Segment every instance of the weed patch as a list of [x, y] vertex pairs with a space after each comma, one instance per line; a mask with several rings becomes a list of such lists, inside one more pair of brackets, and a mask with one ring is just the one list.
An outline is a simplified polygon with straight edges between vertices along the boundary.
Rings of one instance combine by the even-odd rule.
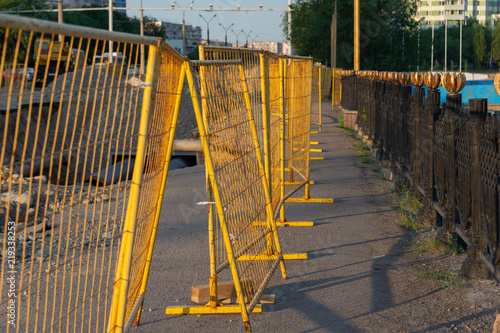
[[427, 236], [421, 240], [413, 242], [413, 246], [415, 246], [417, 250], [424, 252], [436, 253], [441, 254], [450, 254], [455, 255], [466, 252], [459, 244], [456, 237], [449, 232], [447, 232], [441, 236], [433, 234]]
[[409, 230], [414, 231], [422, 230], [423, 226], [416, 219], [414, 214], [404, 211], [400, 211], [399, 214], [399, 220], [396, 222], [403, 227]]
[[440, 271], [436, 269], [431, 265], [427, 266], [419, 265], [415, 271], [415, 276], [422, 279], [436, 280], [443, 288], [447, 289], [460, 288], [464, 288], [465, 285], [460, 276], [457, 272], [452, 272], [448, 270], [444, 271]]
[[364, 156], [361, 161], [364, 164], [371, 164], [372, 162], [371, 158], [368, 156]]
[[399, 216], [398, 224], [409, 230], [414, 231], [420, 230], [424, 228], [422, 224], [416, 219], [417, 214], [422, 205], [419, 199], [409, 188], [408, 183], [403, 183], [401, 187], [395, 191], [395, 196], [393, 200], [393, 203], [396, 208], [399, 208]]

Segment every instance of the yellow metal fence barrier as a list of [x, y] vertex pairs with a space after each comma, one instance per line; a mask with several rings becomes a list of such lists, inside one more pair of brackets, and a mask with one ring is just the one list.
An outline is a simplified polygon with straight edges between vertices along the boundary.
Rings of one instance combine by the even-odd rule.
[[[126, 322], [131, 323], [143, 297], [163, 190], [167, 174], [183, 78], [181, 56], [158, 39], [65, 25], [32, 19], [0, 14], [2, 31], [0, 71], [9, 75], [0, 77], [0, 128], [1, 196], [0, 200], [1, 258], [0, 310], [1, 314], [0, 332], [76, 331], [123, 331]], [[137, 66], [141, 45], [148, 51], [148, 68], [145, 76], [139, 76], [131, 66]], [[108, 46], [111, 41], [117, 53], [110, 54]]]
[[[252, 332], [248, 315], [255, 308], [275, 269], [280, 264], [283, 276], [287, 277], [272, 207], [270, 192], [259, 143], [258, 133], [253, 116], [251, 101], [245, 77], [245, 71], [241, 60], [220, 61], [219, 60], [192, 62], [195, 67], [196, 79], [194, 79], [190, 70], [186, 70], [205, 155], [205, 162], [211, 191], [215, 200], [216, 212], [212, 217], [209, 227], [213, 235], [210, 246], [211, 264], [210, 301], [207, 305], [207, 312], [211, 313], [226, 312], [227, 307], [220, 308], [217, 297], [218, 274], [229, 266], [243, 320], [247, 332]], [[195, 87], [197, 82], [200, 91], [202, 107], [200, 107]], [[185, 313], [183, 309], [167, 309], [167, 313]], [[214, 229], [219, 231], [215, 237]]]
[[[312, 58], [298, 57], [287, 57], [287, 61], [285, 79], [287, 119], [287, 146], [285, 155], [287, 168], [286, 182], [288, 189], [286, 197], [287, 202], [310, 202], [333, 203], [333, 199], [320, 199], [312, 198], [310, 194], [310, 151], [311, 119], [311, 113], [313, 94], [313, 81], [320, 82], [319, 71], [318, 72], [317, 80], [314, 79]], [[305, 192], [303, 198], [287, 198], [292, 194], [304, 186]], [[322, 89], [318, 87], [316, 97]]]

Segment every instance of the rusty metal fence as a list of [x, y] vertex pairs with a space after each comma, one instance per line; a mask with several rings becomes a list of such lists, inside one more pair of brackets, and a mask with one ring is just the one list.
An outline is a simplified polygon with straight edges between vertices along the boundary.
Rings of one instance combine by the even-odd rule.
[[[472, 277], [493, 274], [500, 280], [500, 149], [499, 145], [500, 123], [498, 112], [489, 112], [486, 98], [470, 99], [468, 105], [462, 105], [462, 95], [458, 92], [466, 86], [464, 74], [414, 73], [397, 73], [362, 71], [357, 73], [345, 72], [342, 81], [342, 108], [358, 111], [357, 125], [367, 140], [372, 143], [379, 159], [391, 168], [394, 178], [408, 178], [413, 189], [422, 195], [423, 207], [419, 214], [421, 218], [448, 231], [456, 232], [467, 244], [467, 260], [463, 268], [464, 273]], [[442, 84], [448, 92], [445, 103], [441, 105], [438, 87]], [[500, 77], [497, 73], [494, 86], [500, 92]]]
[[[84, 28], [0, 14], [1, 55], [0, 76], [1, 190], [0, 217], [2, 259], [0, 293], [0, 330], [4, 332], [73, 331], [123, 331], [134, 321], [143, 299], [158, 219], [162, 194], [167, 174], [183, 79], [182, 65], [183, 59], [178, 53], [157, 39]], [[148, 51], [148, 66], [145, 75], [140, 76], [131, 66], [138, 66], [141, 45]], [[108, 52], [112, 42], [116, 53]]]

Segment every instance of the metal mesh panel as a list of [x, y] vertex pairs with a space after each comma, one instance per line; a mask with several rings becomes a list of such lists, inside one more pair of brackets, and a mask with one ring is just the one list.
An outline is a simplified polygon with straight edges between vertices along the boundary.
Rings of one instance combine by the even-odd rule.
[[262, 84], [261, 57], [262, 51], [243, 48], [236, 48], [209, 46], [200, 46], [200, 60], [240, 60], [242, 61], [248, 88], [253, 114], [257, 130], [259, 134], [259, 143], [262, 148], [264, 143], [263, 137], [264, 133], [263, 129], [264, 123], [263, 124], [262, 109]]
[[194, 62], [197, 81], [200, 88], [203, 115], [197, 115], [199, 128], [204, 128], [205, 134], [200, 130], [205, 147], [206, 162], [217, 210], [215, 229], [219, 230], [216, 236], [215, 246], [217, 269], [217, 275], [229, 265], [238, 293], [238, 284], [241, 285], [243, 302], [249, 305], [242, 313], [245, 324], [247, 314], [256, 304], [262, 292], [282, 257], [272, 213], [272, 208], [254, 121], [252, 115], [251, 105], [245, 82], [244, 69], [240, 62], [204, 61]]
[[322, 68], [318, 66], [314, 66], [312, 72], [312, 77], [311, 108], [311, 122], [314, 124], [319, 126], [319, 131], [321, 131], [321, 114], [322, 110], [321, 105], [322, 85], [321, 87], [322, 73]]
[[445, 133], [445, 125], [444, 120], [442, 115], [439, 120], [434, 123], [434, 130], [433, 145], [434, 153], [433, 151], [434, 174], [436, 187], [436, 193], [438, 202], [441, 207], [445, 207], [447, 202], [447, 182], [450, 180], [447, 180], [448, 166], [448, 146]]
[[487, 240], [488, 250], [492, 257], [495, 264], [500, 262], [500, 240], [498, 227], [500, 218], [498, 209], [499, 197], [499, 175], [500, 165], [498, 141], [498, 132], [500, 128], [500, 123], [497, 117], [488, 116], [486, 120], [483, 133], [479, 141], [480, 170], [481, 176], [481, 212], [484, 219], [484, 225], [488, 235]]
[[[145, 90], [153, 86], [153, 66], [145, 76], [137, 73], [140, 46], [156, 49], [157, 39], [57, 24], [25, 18], [0, 15], [1, 36], [3, 44], [0, 71], [13, 67], [7, 82], [0, 77], [1, 188], [0, 227], [3, 232], [0, 295], [0, 310], [4, 318], [7, 313], [14, 315], [0, 322], [0, 330], [5, 332], [72, 331], [106, 331], [108, 324], [121, 326], [111, 316], [114, 277], [123, 268], [117, 264], [124, 234], [125, 222], [131, 205], [137, 206], [138, 200], [130, 200], [133, 174], [137, 174], [144, 191], [138, 212], [139, 220], [132, 269], [132, 287], [129, 302], [121, 301], [128, 314], [137, 294], [137, 281], [143, 282], [144, 255], [151, 240], [151, 218], [157, 208], [161, 178], [168, 167], [165, 148], [169, 142], [172, 125], [172, 106], [166, 107], [166, 103], [173, 103], [170, 94], [180, 74], [164, 67], [173, 67], [173, 62], [166, 59], [161, 72], [173, 76], [163, 83], [161, 74], [156, 94], [158, 98], [151, 118], [143, 102], [151, 100], [151, 95], [146, 96]], [[150, 133], [144, 160], [137, 148], [145, 133]], [[9, 277], [13, 282], [14, 290], [3, 283]], [[108, 54], [110, 40], [117, 54]], [[156, 53], [152, 52], [148, 61], [155, 64]], [[15, 312], [8, 312], [7, 308], [14, 302]], [[144, 167], [144, 184], [140, 172]]]
[[467, 135], [467, 125], [463, 122], [459, 122], [456, 137], [456, 160], [457, 184], [456, 182], [457, 189], [456, 196], [458, 213], [463, 230], [468, 231], [471, 227], [471, 218], [472, 210], [470, 201], [471, 195], [471, 183], [472, 161], [472, 154]]
[[288, 119], [287, 130], [286, 164], [288, 167], [288, 181], [292, 183], [296, 180], [303, 181], [308, 181], [310, 169], [309, 160], [310, 134], [311, 112], [312, 84], [312, 59], [289, 58], [286, 70], [286, 102]]
[[126, 318], [130, 315], [133, 306], [138, 297], [140, 292], [144, 293], [143, 280], [146, 262], [151, 259], [151, 246], [154, 241], [153, 230], [156, 226], [161, 203], [158, 198], [163, 192], [165, 174], [168, 170], [166, 163], [170, 160], [171, 146], [174, 137], [177, 118], [176, 108], [178, 108], [179, 89], [184, 79], [184, 73], [181, 73], [182, 65], [184, 60], [173, 50], [164, 45], [160, 51], [158, 79], [155, 92], [155, 103], [153, 108], [148, 132], [149, 136], [147, 146], [144, 170], [144, 175], [140, 198], [138, 203], [139, 207], [137, 215], [137, 229], [132, 256], [130, 279], [131, 279], [128, 295]]
[[282, 119], [284, 119], [283, 112], [283, 103], [282, 84], [283, 80], [282, 65], [283, 59], [277, 55], [269, 54], [269, 90], [270, 102], [269, 100], [270, 110], [269, 114], [270, 118], [270, 153], [271, 189], [271, 194], [273, 210], [275, 213], [280, 201], [281, 177], [281, 156], [283, 129]]

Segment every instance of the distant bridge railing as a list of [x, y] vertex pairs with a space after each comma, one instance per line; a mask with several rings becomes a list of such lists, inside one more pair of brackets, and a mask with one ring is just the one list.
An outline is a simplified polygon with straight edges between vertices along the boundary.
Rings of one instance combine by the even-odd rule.
[[[477, 277], [489, 274], [488, 270], [500, 279], [500, 122], [499, 112], [488, 112], [488, 103], [486, 98], [469, 99], [469, 105], [463, 104], [460, 92], [465, 86], [465, 74], [375, 72], [371, 71], [341, 71], [342, 92], [341, 107], [346, 111], [357, 111], [356, 126], [365, 140], [372, 144], [378, 159], [391, 168], [394, 179], [408, 179], [413, 189], [421, 193], [423, 200], [423, 207], [419, 214], [420, 218], [449, 231], [456, 232], [467, 244], [467, 260], [462, 270], [467, 276]], [[446, 103], [440, 103], [440, 93], [437, 88], [441, 85], [449, 92], [446, 96]], [[495, 78], [495, 88], [499, 91], [500, 75]]]

